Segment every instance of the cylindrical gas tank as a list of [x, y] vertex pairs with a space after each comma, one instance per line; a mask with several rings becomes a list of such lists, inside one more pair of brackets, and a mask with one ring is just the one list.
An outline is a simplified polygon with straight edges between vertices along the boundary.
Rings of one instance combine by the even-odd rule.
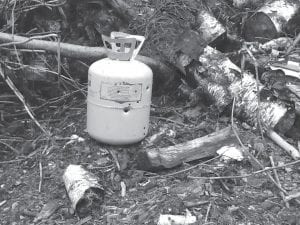
[[[108, 58], [97, 61], [90, 66], [88, 74], [88, 89], [87, 112], [87, 130], [91, 137], [101, 142], [116, 145], [136, 143], [141, 140], [147, 135], [149, 124], [150, 109], [152, 89], [152, 79], [153, 75], [151, 69], [146, 65], [133, 59], [139, 50], [144, 40], [141, 36], [126, 35], [123, 33], [113, 32], [111, 38], [103, 36], [104, 45], [108, 48]], [[136, 48], [136, 40], [140, 42], [139, 46]]]

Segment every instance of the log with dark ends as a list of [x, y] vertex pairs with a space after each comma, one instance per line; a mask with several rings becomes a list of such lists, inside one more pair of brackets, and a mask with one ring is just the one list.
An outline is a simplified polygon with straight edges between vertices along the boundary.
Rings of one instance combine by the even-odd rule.
[[265, 14], [261, 12], [259, 12], [250, 17], [245, 23], [243, 33], [245, 40], [250, 41], [257, 41], [263, 43], [278, 37], [278, 34], [274, 25], [270, 18]]
[[225, 128], [205, 136], [179, 144], [172, 146], [162, 148], [158, 148], [146, 149], [139, 152], [137, 157], [138, 167], [143, 170], [152, 171], [156, 171], [162, 169], [172, 168], [182, 164], [184, 162], [188, 162], [209, 157], [215, 156], [217, 150], [224, 146], [229, 146], [238, 145], [237, 140], [230, 126]]

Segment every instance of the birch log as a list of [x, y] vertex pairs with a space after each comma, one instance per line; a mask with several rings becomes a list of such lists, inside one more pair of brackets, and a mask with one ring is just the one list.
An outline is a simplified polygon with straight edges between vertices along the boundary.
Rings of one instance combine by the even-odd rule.
[[178, 63], [180, 68], [184, 68], [184, 71], [189, 79], [195, 82], [200, 95], [207, 95], [210, 101], [222, 112], [232, 101], [235, 97], [235, 115], [249, 123], [251, 125], [257, 125], [257, 110], [259, 110], [260, 118], [262, 124], [266, 129], [275, 128], [279, 129], [283, 133], [289, 130], [294, 123], [295, 115], [294, 110], [287, 108], [285, 104], [279, 100], [273, 101], [269, 98], [265, 96], [263, 99], [258, 100], [257, 90], [261, 91], [264, 86], [260, 83], [256, 83], [256, 79], [251, 73], [245, 72], [242, 75], [240, 68], [234, 64], [222, 53], [208, 46], [204, 49], [204, 53], [200, 56], [198, 61], [193, 60], [186, 55], [180, 55], [178, 58]]

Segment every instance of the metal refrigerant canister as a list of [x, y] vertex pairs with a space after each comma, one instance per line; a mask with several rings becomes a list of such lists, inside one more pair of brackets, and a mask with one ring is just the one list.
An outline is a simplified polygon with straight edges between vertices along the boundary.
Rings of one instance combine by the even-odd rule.
[[152, 79], [153, 75], [151, 69], [146, 65], [136, 60], [135, 59], [145, 39], [143, 36], [131, 35], [119, 32], [112, 32], [110, 37], [102, 36], [103, 42], [106, 49], [108, 57], [95, 62], [90, 66], [88, 74], [87, 122], [87, 130], [91, 137], [101, 142], [109, 144], [117, 145], [134, 143], [140, 141], [147, 135], [149, 124], [150, 109], [152, 89]]

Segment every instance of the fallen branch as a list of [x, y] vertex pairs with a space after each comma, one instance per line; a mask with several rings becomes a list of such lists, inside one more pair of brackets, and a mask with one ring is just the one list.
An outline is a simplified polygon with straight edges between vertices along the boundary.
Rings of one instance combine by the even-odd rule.
[[[41, 40], [37, 40], [30, 38], [20, 36], [16, 35], [12, 36], [11, 34], [0, 32], [0, 43], [14, 43], [16, 46], [28, 49], [37, 50], [44, 50], [57, 55], [58, 45], [56, 42]], [[61, 52], [61, 56], [79, 59], [99, 60], [99, 59], [107, 57], [105, 48], [99, 47], [93, 47], [83, 46], [65, 43], [61, 42], [60, 44]], [[165, 81], [172, 80], [179, 73], [174, 69], [161, 62], [151, 58], [145, 56], [137, 55], [136, 59], [148, 65], [153, 71], [154, 75], [160, 74]]]
[[224, 146], [238, 145], [236, 139], [232, 131], [231, 126], [202, 137], [179, 144], [176, 145], [158, 149], [158, 148], [151, 149], [147, 149], [139, 152], [137, 161], [140, 168], [144, 170], [156, 170], [162, 168], [171, 168], [179, 165], [184, 162], [189, 162], [195, 160], [213, 156], [215, 155], [217, 150]]

